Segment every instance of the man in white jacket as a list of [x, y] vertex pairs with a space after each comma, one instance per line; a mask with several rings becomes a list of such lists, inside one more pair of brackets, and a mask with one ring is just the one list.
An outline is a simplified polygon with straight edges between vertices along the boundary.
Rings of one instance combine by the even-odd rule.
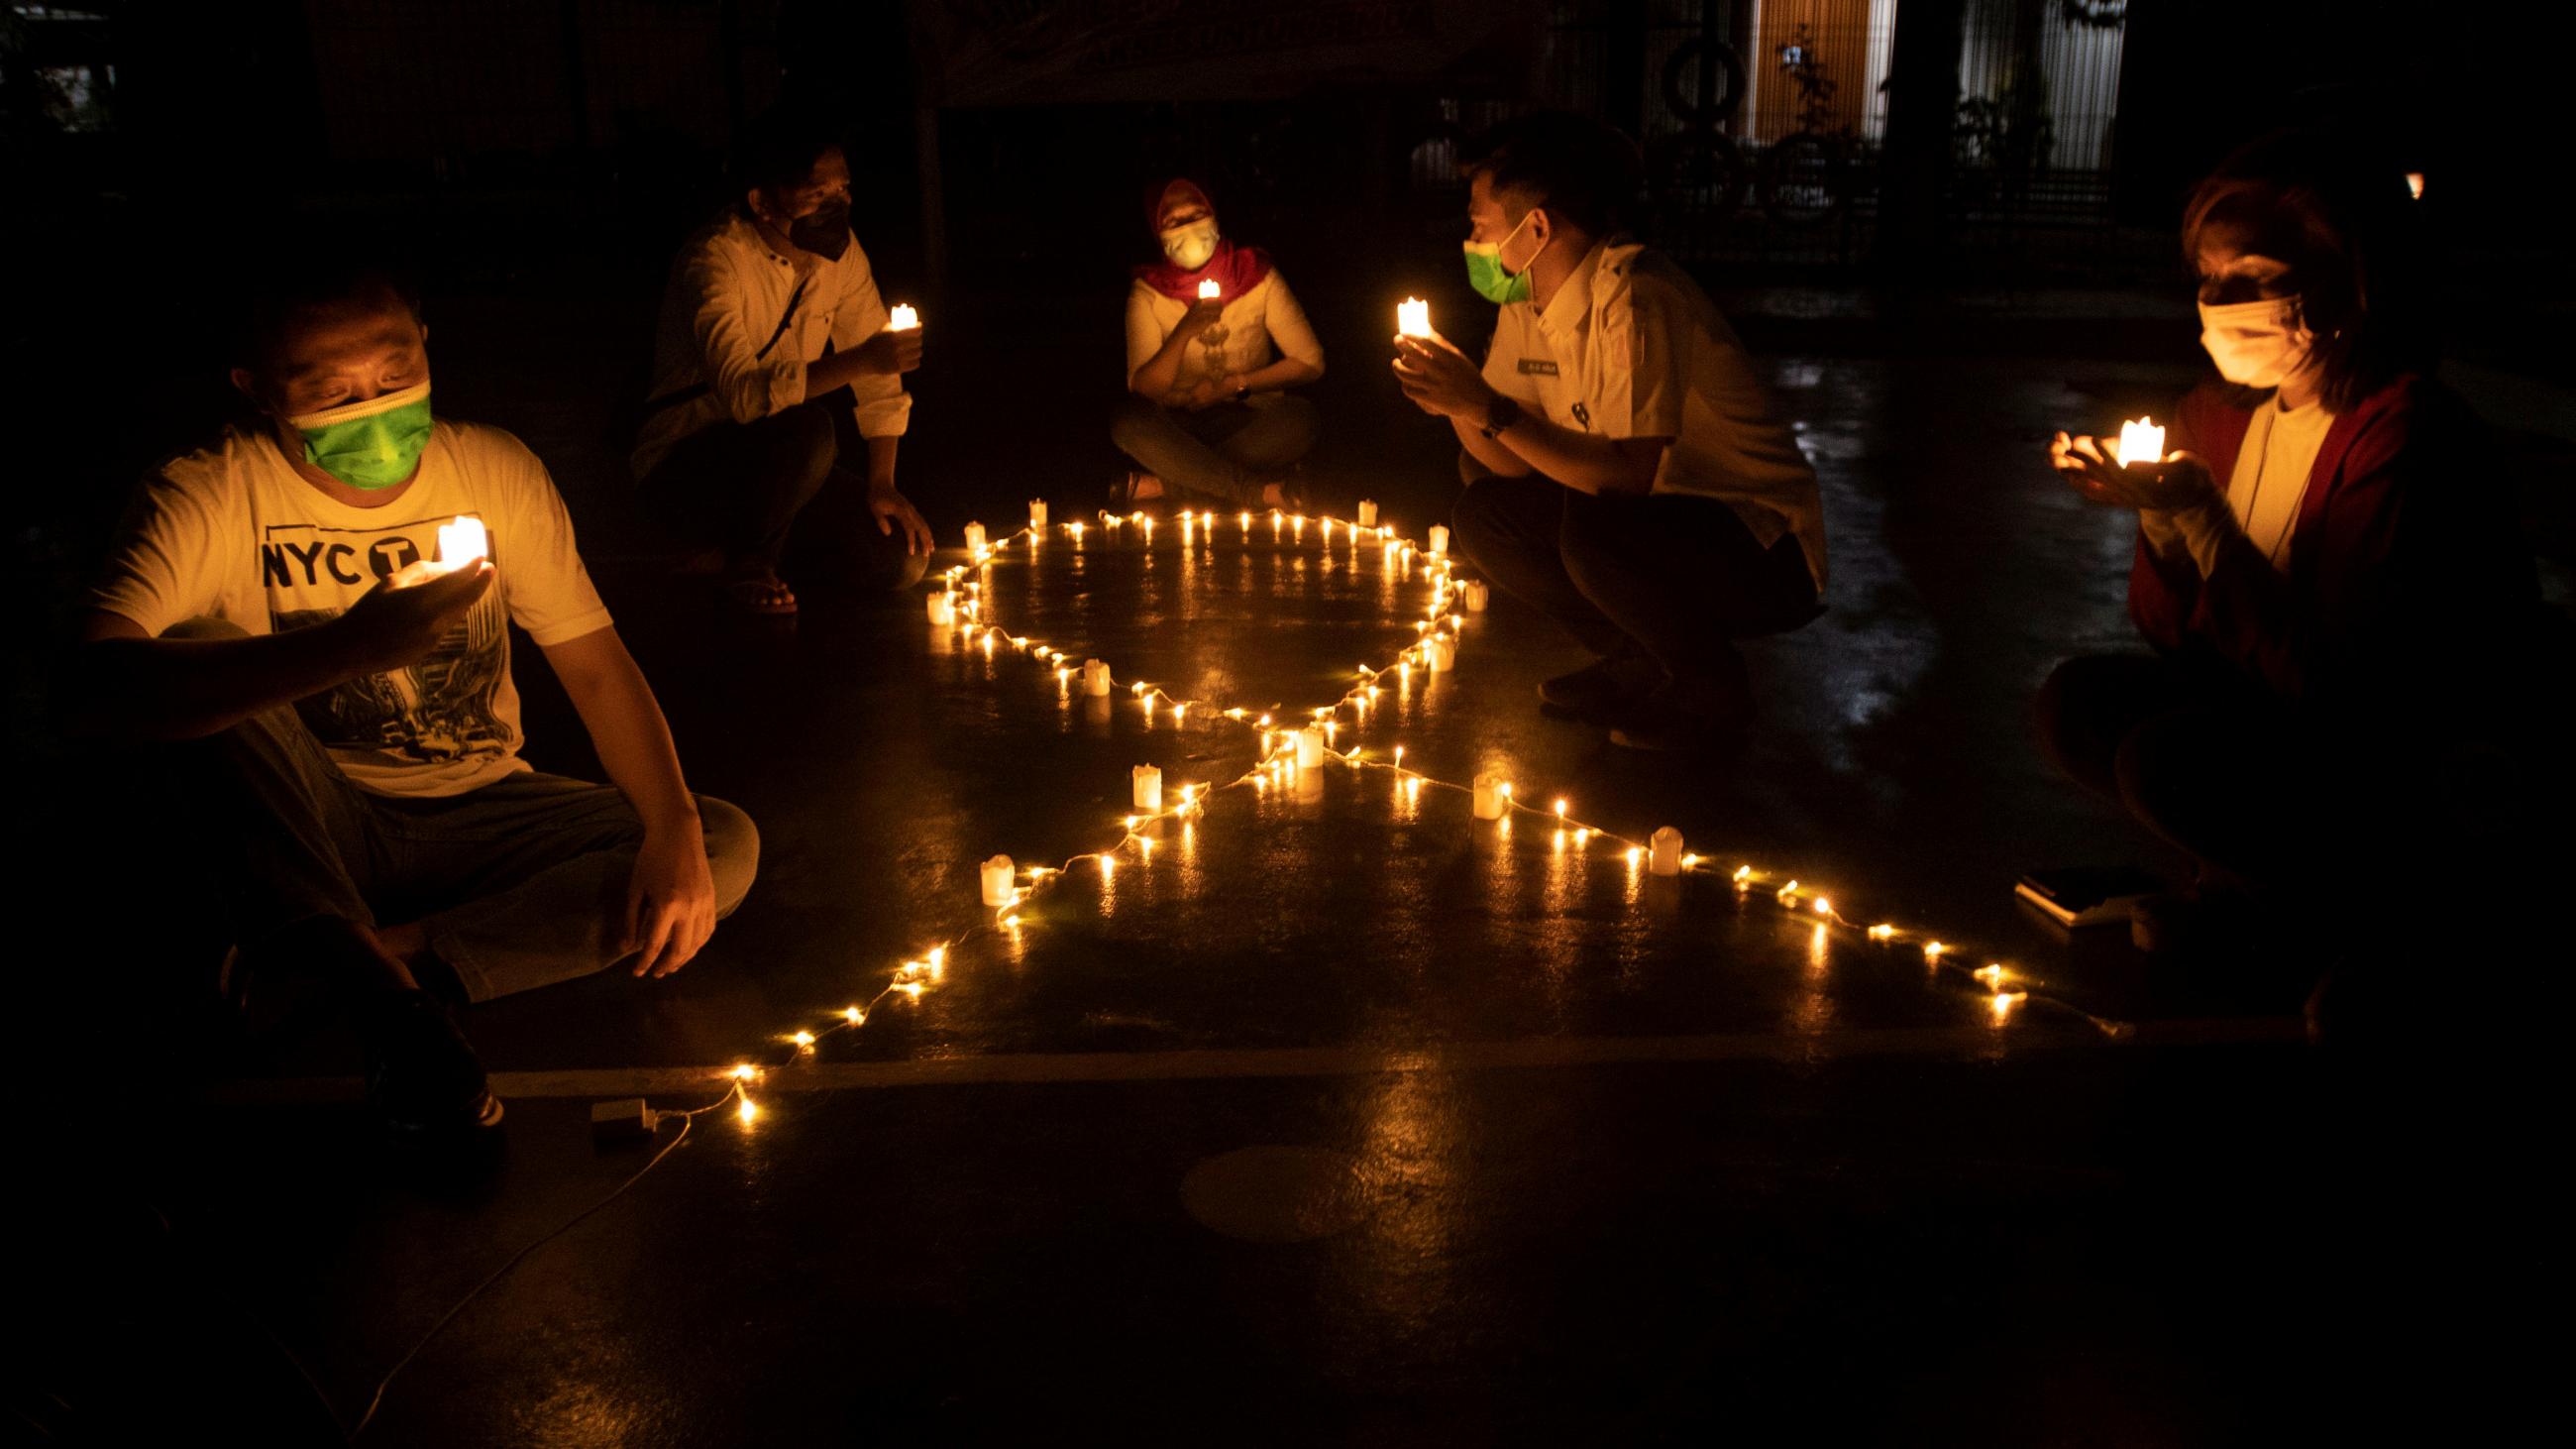
[[864, 590], [903, 588], [923, 576], [933, 541], [919, 514], [896, 486], [897, 447], [911, 409], [900, 375], [920, 365], [922, 339], [918, 325], [895, 330], [865, 254], [851, 234], [849, 167], [830, 129], [783, 111], [754, 123], [736, 159], [742, 196], [688, 238], [672, 268], [665, 290], [646, 414], [630, 463], [648, 502], [702, 548], [722, 554], [729, 597], [755, 614], [791, 615], [798, 605], [776, 570], [792, 524], [818, 498], [837, 505], [836, 538], [851, 585]]

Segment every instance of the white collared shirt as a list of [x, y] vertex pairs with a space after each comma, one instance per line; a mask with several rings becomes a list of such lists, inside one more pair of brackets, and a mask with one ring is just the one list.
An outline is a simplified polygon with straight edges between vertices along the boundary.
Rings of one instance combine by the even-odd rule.
[[[854, 240], [840, 258], [829, 262], [802, 252], [793, 261], [774, 250], [740, 207], [729, 207], [685, 242], [669, 275], [661, 310], [648, 408], [630, 462], [640, 479], [679, 441], [719, 421], [753, 423], [806, 400], [806, 368], [824, 356], [825, 343], [844, 353], [870, 340], [890, 320], [864, 250]], [[861, 436], [899, 436], [906, 431], [911, 401], [897, 374], [868, 374], [851, 382]], [[801, 282], [794, 318], [762, 355]], [[705, 390], [688, 400], [651, 408], [650, 403], [703, 386]]]
[[1487, 383], [1561, 427], [1609, 438], [1670, 437], [1652, 484], [1652, 493], [1712, 497], [1728, 503], [1766, 548], [1784, 534], [1794, 535], [1820, 592], [1826, 580], [1826, 547], [1820, 496], [1814, 472], [1732, 328], [1698, 284], [1667, 257], [1634, 243], [1614, 239], [1596, 245], [1541, 312], [1532, 302], [1503, 305], [1483, 372]]

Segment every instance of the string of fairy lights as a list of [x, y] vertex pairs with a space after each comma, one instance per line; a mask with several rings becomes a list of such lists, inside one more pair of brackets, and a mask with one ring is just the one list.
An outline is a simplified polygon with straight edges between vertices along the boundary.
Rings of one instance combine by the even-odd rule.
[[[2020, 968], [1976, 954], [1912, 926], [1855, 920], [1822, 886], [1745, 862], [1728, 866], [1685, 848], [1680, 832], [1667, 825], [1640, 841], [1580, 820], [1561, 796], [1543, 808], [1527, 802], [1511, 781], [1487, 772], [1464, 786], [1408, 767], [1400, 742], [1379, 755], [1339, 738], [1369, 726], [1392, 679], [1400, 691], [1416, 673], [1442, 674], [1456, 668], [1469, 614], [1485, 609], [1488, 585], [1457, 575], [1445, 527], [1433, 526], [1419, 543], [1378, 522], [1376, 504], [1362, 500], [1353, 519], [1275, 509], [1233, 513], [1233, 534], [1246, 542], [1264, 524], [1274, 544], [1302, 544], [1310, 528], [1329, 552], [1338, 533], [1356, 557], [1367, 548], [1408, 579], [1418, 567], [1429, 592], [1427, 611], [1412, 623], [1415, 640], [1384, 664], [1357, 666], [1339, 699], [1300, 710], [1257, 710], [1174, 696], [1156, 683], [1117, 679], [1108, 663], [1002, 627], [986, 595], [990, 569], [1017, 556], [1036, 560], [1051, 533], [1080, 546], [1087, 532], [1134, 536], [1150, 552], [1158, 523], [1178, 533], [1183, 549], [1214, 543], [1230, 521], [1213, 511], [1179, 512], [1162, 521], [1143, 512], [1053, 523], [1044, 500], [1031, 501], [1029, 524], [997, 540], [979, 523], [966, 526], [968, 562], [947, 568], [926, 600], [927, 619], [991, 658], [1022, 653], [1047, 671], [1061, 697], [1114, 700], [1121, 691], [1147, 721], [1220, 720], [1251, 733], [1255, 763], [1229, 780], [1183, 783], [1167, 794], [1159, 766], [1137, 765], [1130, 778], [1134, 812], [1122, 817], [1117, 841], [1051, 865], [1021, 867], [1007, 856], [991, 857], [978, 870], [984, 917], [965, 931], [897, 965], [876, 993], [779, 1037], [797, 1058], [815, 1052], [827, 1036], [859, 1030], [892, 999], [915, 1001], [942, 983], [960, 950], [985, 934], [1007, 935], [1016, 947], [1031, 924], [1031, 905], [1087, 864], [1106, 882], [1128, 861], [1149, 868], [1163, 823], [1199, 819], [1212, 795], [1238, 789], [1269, 790], [1292, 786], [1303, 772], [1332, 768], [1391, 773], [1413, 804], [1424, 788], [1469, 795], [1475, 821], [1506, 832], [1519, 817], [1534, 817], [1552, 831], [1552, 850], [1613, 855], [1631, 872], [1670, 877], [1721, 877], [1740, 899], [1768, 898], [1812, 924], [1811, 950], [1823, 950], [1837, 933], [1887, 951], [1911, 948], [1931, 983], [1974, 984], [1997, 1028], [2036, 1007], [2069, 1015], [2116, 1039], [2132, 1028], [2035, 989], [2041, 984]], [[725, 1097], [746, 1126], [764, 1111], [752, 1091], [769, 1068], [747, 1059], [724, 1070]]]

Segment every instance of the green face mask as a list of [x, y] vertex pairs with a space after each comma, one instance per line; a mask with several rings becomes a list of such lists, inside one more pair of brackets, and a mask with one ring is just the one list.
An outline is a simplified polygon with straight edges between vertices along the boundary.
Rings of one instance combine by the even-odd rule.
[[357, 403], [288, 418], [286, 423], [303, 438], [305, 460], [350, 487], [371, 491], [397, 486], [411, 478], [432, 432], [429, 382], [424, 383]]
[[1500, 243], [1479, 243], [1471, 240], [1463, 243], [1467, 270], [1471, 287], [1490, 302], [1501, 305], [1529, 300], [1531, 294], [1530, 268], [1527, 264], [1517, 273], [1506, 273], [1500, 258], [1500, 250], [1527, 225], [1533, 210]]

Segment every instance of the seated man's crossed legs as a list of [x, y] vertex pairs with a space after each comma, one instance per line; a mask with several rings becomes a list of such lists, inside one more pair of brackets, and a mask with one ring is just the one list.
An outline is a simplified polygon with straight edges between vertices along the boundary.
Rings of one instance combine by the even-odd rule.
[[1303, 508], [1305, 502], [1294, 475], [1319, 435], [1319, 413], [1310, 401], [1288, 392], [1271, 392], [1194, 411], [1170, 409], [1138, 396], [1124, 397], [1112, 416], [1111, 439], [1139, 470], [1122, 498], [1135, 502], [1175, 496], [1184, 504], [1212, 503], [1227, 509]]

